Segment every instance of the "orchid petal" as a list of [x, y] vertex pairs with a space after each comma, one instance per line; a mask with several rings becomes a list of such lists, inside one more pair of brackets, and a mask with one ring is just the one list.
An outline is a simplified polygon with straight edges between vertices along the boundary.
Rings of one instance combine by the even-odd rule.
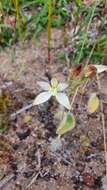
[[37, 83], [43, 90], [48, 91], [50, 87], [50, 84], [48, 82], [42, 81], [38, 81]]
[[66, 94], [62, 93], [57, 93], [56, 98], [59, 103], [65, 107], [70, 110], [71, 108], [71, 106], [68, 98]]
[[57, 89], [59, 90], [57, 91], [61, 91], [60, 92], [65, 90], [68, 86], [66, 83], [59, 83]]
[[94, 65], [97, 70], [97, 72], [98, 74], [103, 72], [107, 70], [107, 66], [105, 65]]
[[50, 99], [51, 95], [52, 96], [50, 92], [43, 92], [39, 94], [35, 99], [33, 103], [33, 105], [38, 105], [43, 103]]

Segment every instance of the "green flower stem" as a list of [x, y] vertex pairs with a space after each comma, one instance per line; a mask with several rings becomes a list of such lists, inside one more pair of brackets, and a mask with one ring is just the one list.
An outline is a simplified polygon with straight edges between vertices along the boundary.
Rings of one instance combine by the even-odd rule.
[[51, 30], [52, 20], [52, 0], [48, 0], [48, 63], [51, 63], [51, 57], [50, 53], [51, 45], [51, 38], [52, 34]]

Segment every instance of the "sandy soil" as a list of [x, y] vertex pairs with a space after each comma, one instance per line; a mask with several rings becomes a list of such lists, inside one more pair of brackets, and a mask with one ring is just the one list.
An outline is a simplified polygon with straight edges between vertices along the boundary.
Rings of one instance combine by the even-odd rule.
[[[32, 42], [26, 42], [23, 48], [17, 46], [15, 60], [12, 60], [12, 50], [7, 49], [0, 52], [0, 64], [1, 88], [2, 85], [11, 83], [9, 87], [3, 90], [4, 92], [4, 96], [9, 97], [9, 105], [7, 105], [6, 110], [3, 117], [7, 120], [6, 126], [8, 126], [7, 130], [0, 134], [1, 139], [0, 142], [0, 185], [7, 176], [12, 174], [13, 178], [7, 183], [6, 182], [2, 190], [49, 190], [102, 190], [102, 185], [101, 180], [105, 174], [104, 148], [103, 144], [102, 127], [99, 109], [95, 114], [89, 115], [86, 110], [86, 104], [89, 96], [89, 92], [97, 88], [94, 81], [88, 84], [86, 92], [82, 97], [83, 101], [80, 102], [81, 93], [78, 94], [74, 108], [74, 112], [76, 116], [76, 126], [73, 130], [62, 137], [63, 147], [58, 151], [53, 153], [50, 149], [50, 143], [52, 139], [56, 137], [56, 122], [53, 115], [57, 107], [56, 103], [51, 101], [44, 106], [33, 108], [19, 115], [10, 121], [10, 114], [28, 104], [31, 102], [39, 91], [39, 89], [35, 83], [39, 80], [48, 80], [45, 74], [47, 65], [47, 50], [46, 35], [44, 32], [36, 45]], [[52, 76], [56, 76], [61, 81], [66, 79], [66, 75], [67, 65], [65, 61], [60, 62], [54, 57], [55, 53], [54, 47], [52, 53], [52, 64], [49, 70]], [[58, 44], [61, 43], [61, 38], [62, 34], [60, 30], [55, 30], [53, 38], [53, 46], [56, 39]]]

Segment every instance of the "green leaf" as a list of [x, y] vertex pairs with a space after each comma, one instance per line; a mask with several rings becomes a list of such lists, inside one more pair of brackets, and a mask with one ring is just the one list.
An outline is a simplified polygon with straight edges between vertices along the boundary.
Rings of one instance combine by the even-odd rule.
[[96, 95], [96, 93], [92, 93], [94, 94], [91, 94], [90, 99], [89, 99], [87, 108], [89, 113], [93, 113], [98, 109], [99, 105], [99, 99]]
[[62, 135], [69, 131], [75, 127], [75, 119], [73, 114], [69, 112], [67, 113], [65, 113], [65, 115], [58, 128], [56, 132], [58, 135]]

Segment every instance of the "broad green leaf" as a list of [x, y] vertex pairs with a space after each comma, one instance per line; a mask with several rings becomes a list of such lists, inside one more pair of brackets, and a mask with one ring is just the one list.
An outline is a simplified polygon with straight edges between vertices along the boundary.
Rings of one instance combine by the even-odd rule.
[[58, 128], [56, 132], [58, 135], [62, 135], [69, 131], [75, 127], [75, 119], [73, 114], [69, 112], [70, 113], [65, 113], [65, 115]]
[[39, 94], [35, 99], [33, 103], [33, 105], [38, 105], [43, 103], [50, 99], [51, 95], [51, 93], [49, 92], [43, 92]]
[[107, 70], [107, 66], [105, 65], [93, 65], [96, 67], [97, 71], [98, 74], [103, 72]]
[[87, 108], [89, 113], [93, 113], [98, 109], [99, 105], [99, 100], [95, 93], [93, 93], [92, 95], [91, 93], [90, 99], [89, 99]]
[[56, 94], [56, 98], [58, 102], [69, 110], [71, 109], [71, 106], [68, 98], [66, 94], [62, 93], [57, 92], [59, 93]]

